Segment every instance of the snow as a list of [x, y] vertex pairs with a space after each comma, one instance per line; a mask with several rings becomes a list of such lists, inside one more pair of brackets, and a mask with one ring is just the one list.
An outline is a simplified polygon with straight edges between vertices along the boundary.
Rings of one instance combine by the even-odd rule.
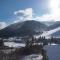
[[57, 45], [59, 44], [51, 43], [52, 44], [49, 43], [47, 44], [51, 46], [52, 45]]
[[25, 47], [25, 44], [21, 43], [9, 42], [4, 42], [5, 47], [6, 46], [13, 47]]
[[45, 31], [41, 36], [48, 36], [60, 30], [60, 27], [57, 28], [49, 31]]
[[52, 34], [58, 31], [60, 31], [60, 27], [56, 28], [52, 30], [48, 31], [44, 31], [41, 35], [35, 37], [38, 38], [41, 36], [48, 38], [47, 39], [51, 37]]
[[21, 60], [42, 60], [43, 58], [44, 57], [40, 54], [32, 54], [27, 56], [26, 56]]

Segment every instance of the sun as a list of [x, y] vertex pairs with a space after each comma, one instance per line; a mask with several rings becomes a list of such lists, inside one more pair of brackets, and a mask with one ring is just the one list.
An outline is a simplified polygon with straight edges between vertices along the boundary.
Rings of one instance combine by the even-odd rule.
[[50, 0], [50, 7], [53, 9], [57, 9], [59, 6], [59, 0]]
[[60, 11], [59, 4], [59, 0], [50, 0], [50, 5], [49, 3], [50, 7], [50, 12], [54, 18], [60, 18]]

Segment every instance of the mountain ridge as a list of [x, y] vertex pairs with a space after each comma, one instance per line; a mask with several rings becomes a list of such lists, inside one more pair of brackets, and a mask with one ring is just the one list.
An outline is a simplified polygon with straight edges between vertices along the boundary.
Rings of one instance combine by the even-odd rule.
[[16, 36], [25, 36], [30, 34], [34, 34], [33, 35], [37, 33], [37, 32], [41, 32], [42, 34], [43, 30], [45, 30], [47, 26], [44, 24], [40, 22], [32, 20], [30, 21], [31, 20], [27, 21], [15, 23], [1, 30], [0, 31], [0, 37], [8, 37], [13, 36], [11, 37]]

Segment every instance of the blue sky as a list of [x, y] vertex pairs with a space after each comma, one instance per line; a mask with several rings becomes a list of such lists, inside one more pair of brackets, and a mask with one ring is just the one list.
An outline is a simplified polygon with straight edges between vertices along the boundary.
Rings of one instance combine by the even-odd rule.
[[[50, 21], [54, 20], [54, 21], [58, 20], [59, 22], [60, 18], [60, 1], [58, 0], [0, 0], [0, 25], [3, 26], [1, 25], [3, 22], [4, 25], [9, 24], [13, 23], [15, 21], [16, 22], [17, 21], [29, 19], [34, 19], [40, 21]], [[23, 12], [22, 13], [22, 11], [23, 11]], [[15, 14], [15, 12], [16, 12], [16, 13]], [[30, 13], [29, 14], [29, 12], [30, 12]], [[28, 14], [27, 15], [27, 13], [28, 13]], [[5, 23], [6, 23], [7, 24], [5, 24]]]
[[44, 14], [48, 12], [48, 6], [47, 8], [48, 0], [0, 0], [0, 21], [4, 21], [8, 22], [9, 21], [13, 21], [11, 19], [15, 17], [13, 13], [14, 11], [21, 10], [28, 8], [33, 8], [34, 12], [38, 15], [40, 15]]

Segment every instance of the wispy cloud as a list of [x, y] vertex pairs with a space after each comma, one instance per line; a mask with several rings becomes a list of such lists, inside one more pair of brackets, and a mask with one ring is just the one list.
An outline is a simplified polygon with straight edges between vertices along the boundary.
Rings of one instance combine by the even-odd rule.
[[13, 22], [18, 22], [24, 20], [22, 21], [28, 20], [32, 20], [33, 16], [32, 17], [33, 12], [32, 8], [28, 8], [24, 10], [19, 10], [14, 12], [14, 13], [18, 18], [19, 19]]
[[[60, 14], [57, 13], [57, 14], [53, 14], [56, 13], [57, 11], [53, 13], [52, 11], [54, 10], [51, 10], [50, 13], [47, 13], [47, 14], [43, 14], [44, 15], [38, 16], [38, 14], [34, 13], [34, 10], [32, 8], [27, 8], [23, 10], [19, 10], [14, 12], [14, 14], [18, 19], [13, 22], [25, 21], [25, 20], [37, 20], [37, 21], [59, 21], [60, 20]], [[54, 11], [55, 11], [55, 10]]]

